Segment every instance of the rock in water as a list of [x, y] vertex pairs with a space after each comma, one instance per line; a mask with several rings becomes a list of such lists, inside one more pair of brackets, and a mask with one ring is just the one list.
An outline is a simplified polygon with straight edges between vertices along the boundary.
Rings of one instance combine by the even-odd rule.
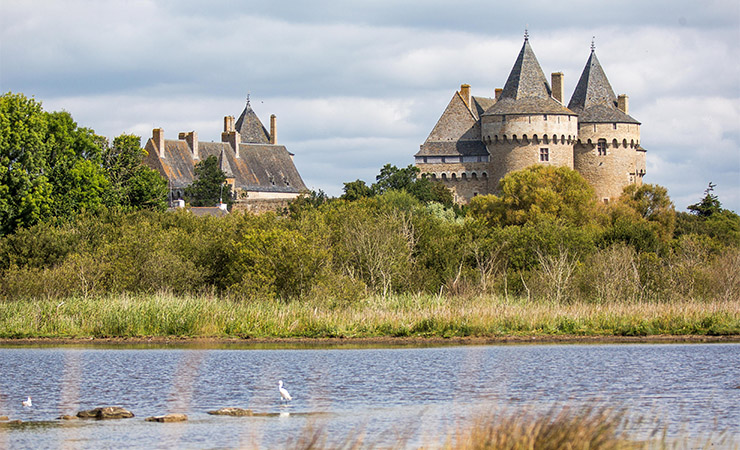
[[213, 415], [217, 415], [240, 416], [252, 416], [253, 414], [252, 410], [245, 409], [232, 407], [228, 407], [226, 408], [222, 408], [218, 410], [214, 411], [209, 411], [206, 413]]
[[107, 419], [117, 419], [130, 418], [135, 417], [133, 413], [121, 407], [101, 407], [90, 410], [77, 412], [77, 417], [82, 418], [92, 418], [100, 420]]
[[187, 421], [188, 417], [184, 414], [175, 413], [171, 414], [157, 416], [147, 417], [144, 421], [153, 422], [178, 422]]

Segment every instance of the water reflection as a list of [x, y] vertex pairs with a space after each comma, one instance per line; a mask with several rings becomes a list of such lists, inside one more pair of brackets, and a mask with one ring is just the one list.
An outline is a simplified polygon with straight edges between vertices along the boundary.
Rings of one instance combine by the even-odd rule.
[[[234, 447], [283, 446], [308, 426], [321, 427], [330, 433], [356, 428], [390, 443], [402, 438], [419, 445], [453, 431], [478, 414], [493, 411], [549, 410], [562, 405], [624, 407], [646, 419], [656, 417], [668, 426], [669, 433], [699, 435], [724, 430], [733, 436], [740, 436], [740, 377], [740, 345], [736, 344], [622, 345], [475, 346], [471, 347], [279, 350], [207, 349], [0, 348], [0, 415], [25, 421], [21, 425], [0, 425], [0, 448], [66, 448], [113, 447], [117, 448]], [[136, 418], [117, 421], [55, 421], [58, 416], [100, 406], [122, 406], [136, 413]], [[168, 413], [187, 413], [188, 422], [167, 424], [144, 422], [144, 417]], [[224, 407], [240, 407], [258, 413], [251, 417], [210, 416], [206, 412]], [[282, 407], [276, 382], [283, 378], [294, 399], [288, 406]], [[24, 409], [20, 403], [28, 394], [34, 398], [34, 408]], [[649, 419], [642, 428], [648, 434], [655, 424]]]

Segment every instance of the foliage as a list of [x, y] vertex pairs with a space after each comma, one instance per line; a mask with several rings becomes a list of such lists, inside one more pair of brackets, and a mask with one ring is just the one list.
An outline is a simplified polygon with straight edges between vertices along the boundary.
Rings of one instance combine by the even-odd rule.
[[0, 97], [0, 236], [12, 232], [17, 228], [34, 224], [50, 213], [53, 202], [53, 186], [48, 177], [49, 170], [48, 159], [48, 146], [46, 139], [48, 132], [48, 123], [40, 103], [21, 94], [6, 93]]
[[195, 165], [194, 170], [194, 181], [185, 191], [185, 195], [189, 203], [193, 206], [215, 206], [221, 201], [229, 205], [233, 202], [231, 191], [231, 185], [226, 182], [226, 175], [219, 167], [218, 159], [212, 155]]
[[68, 112], [44, 112], [40, 103], [21, 94], [6, 93], [0, 97], [0, 235], [11, 233], [21, 227], [31, 226], [43, 220], [58, 221], [69, 220], [80, 214], [99, 212], [112, 207], [122, 207], [126, 209], [151, 208], [163, 209], [166, 204], [166, 183], [157, 172], [142, 166], [143, 151], [138, 137], [129, 135], [118, 136], [111, 147], [104, 137], [96, 135], [90, 129], [79, 127]]
[[473, 198], [470, 203], [470, 214], [475, 218], [486, 221], [491, 226], [521, 225], [542, 220], [549, 221], [558, 219], [575, 226], [582, 226], [591, 222], [594, 216], [595, 200], [593, 190], [579, 173], [565, 167], [536, 165], [525, 169], [507, 174], [499, 183], [500, 196], [486, 195]]
[[110, 194], [113, 204], [121, 205], [125, 208], [142, 209], [158, 209], [163, 210], [166, 206], [167, 195], [168, 191], [167, 182], [157, 171], [147, 167], [142, 164], [145, 152], [141, 147], [141, 139], [137, 135], [123, 134], [114, 139], [113, 145], [108, 147], [103, 154], [103, 165], [109, 176], [111, 185]]
[[716, 185], [710, 182], [709, 183], [708, 187], [705, 191], [705, 197], [698, 203], [690, 205], [686, 208], [698, 216], [706, 218], [722, 211], [721, 204], [717, 196], [712, 193]]
[[344, 194], [340, 198], [350, 201], [354, 201], [373, 196], [374, 192], [372, 188], [366, 184], [363, 180], [358, 179], [351, 182], [345, 182], [343, 188]]
[[638, 186], [634, 184], [630, 184], [624, 188], [623, 193], [618, 202], [626, 206], [635, 212], [643, 219], [647, 221], [656, 232], [660, 239], [666, 242], [672, 237], [675, 225], [675, 211], [672, 203], [665, 188], [659, 185], [645, 184]]

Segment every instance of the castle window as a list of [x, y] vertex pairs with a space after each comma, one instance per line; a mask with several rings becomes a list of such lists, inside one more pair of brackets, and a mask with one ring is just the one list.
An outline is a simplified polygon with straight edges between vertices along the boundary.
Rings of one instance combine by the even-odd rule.
[[617, 123], [613, 123], [613, 129], [615, 129], [616, 131], [617, 127]]
[[548, 162], [549, 160], [549, 149], [547, 148], [540, 148], [540, 161], [543, 162]]
[[597, 146], [598, 154], [599, 156], [603, 156], [607, 155], [607, 151], [606, 140], [604, 139], [599, 139]]
[[548, 116], [547, 115], [543, 115], [544, 122], [545, 121], [547, 121]]

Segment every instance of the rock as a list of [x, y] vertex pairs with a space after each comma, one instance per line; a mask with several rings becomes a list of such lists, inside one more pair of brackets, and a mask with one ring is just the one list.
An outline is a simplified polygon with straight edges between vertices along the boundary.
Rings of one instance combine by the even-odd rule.
[[130, 418], [135, 417], [133, 413], [121, 407], [101, 407], [90, 410], [77, 412], [77, 417], [85, 419], [90, 418], [101, 420], [106, 419], [117, 419]]
[[59, 417], [58, 420], [78, 420], [79, 418], [80, 417], [69, 415], [63, 415]]
[[213, 415], [217, 415], [240, 416], [253, 416], [253, 412], [252, 410], [230, 407], [222, 408], [218, 410], [214, 411], [209, 411], [206, 413]]
[[9, 419], [9, 417], [7, 416], [0, 416], [0, 421], [8, 421]]
[[150, 422], [162, 422], [166, 423], [173, 422], [178, 422], [187, 421], [188, 419], [187, 414], [173, 413], [171, 414], [148, 417], [144, 420]]

